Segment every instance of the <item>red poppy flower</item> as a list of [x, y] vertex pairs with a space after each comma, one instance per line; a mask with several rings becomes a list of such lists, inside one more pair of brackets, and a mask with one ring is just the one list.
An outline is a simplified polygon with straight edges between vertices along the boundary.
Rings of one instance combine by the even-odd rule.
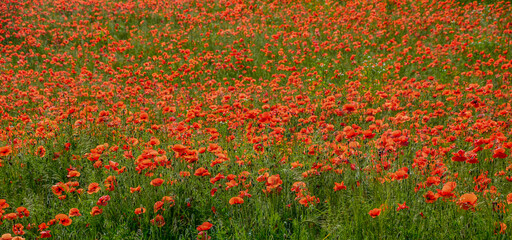
[[18, 218], [18, 215], [15, 213], [9, 213], [5, 215], [4, 214], [3, 218], [9, 220], [13, 220]]
[[4, 234], [1, 236], [0, 237], [1, 240], [12, 240], [13, 238], [11, 234], [9, 233], [5, 233], [7, 234]]
[[438, 191], [438, 195], [445, 198], [454, 197], [455, 197], [455, 194], [453, 193], [452, 192], [457, 185], [455, 182], [446, 182], [441, 190], [436, 190]]
[[12, 229], [14, 234], [20, 235], [24, 235], [25, 233], [25, 231], [23, 231], [24, 227], [22, 224], [18, 223], [16, 224], [12, 227]]
[[75, 208], [73, 208], [69, 210], [69, 215], [70, 217], [81, 216], [80, 211], [79, 213], [79, 209]]
[[103, 211], [103, 209], [101, 209], [97, 206], [94, 206], [91, 211], [90, 213], [93, 217], [94, 216], [101, 214]]
[[5, 146], [1, 147], [0, 148], [0, 157], [5, 156], [7, 156], [12, 153], [12, 149], [10, 145]]
[[138, 215], [146, 212], [146, 209], [143, 207], [139, 208], [136, 208], [134, 212], [134, 213]]
[[214, 196], [218, 189], [216, 188], [212, 188], [210, 192], [210, 195], [213, 197]]
[[234, 197], [229, 200], [229, 204], [233, 205], [238, 204], [243, 204], [244, 202], [244, 200], [240, 197]]
[[141, 186], [138, 186], [134, 188], [130, 187], [130, 192], [132, 193], [136, 192], [140, 192], [141, 190]]
[[394, 173], [391, 174], [391, 178], [394, 180], [400, 180], [407, 179], [409, 175], [408, 174], [408, 168], [406, 167], [404, 167], [398, 170]]
[[102, 188], [100, 188], [98, 183], [93, 183], [89, 184], [87, 193], [90, 194], [96, 193]]
[[69, 216], [65, 214], [57, 214], [55, 218], [58, 222], [60, 224], [64, 226], [69, 226], [72, 222], [71, 218], [69, 218]]
[[67, 176], [68, 178], [75, 177], [79, 177], [81, 175], [80, 172], [73, 170], [69, 172]]
[[277, 175], [273, 175], [267, 178], [266, 183], [266, 190], [263, 191], [268, 192], [269, 192], [275, 189], [275, 190], [279, 192], [281, 189], [280, 185], [283, 183], [283, 182], [280, 177], [278, 173]]
[[427, 203], [433, 203], [437, 200], [439, 196], [438, 195], [433, 193], [432, 191], [428, 191], [425, 195], [423, 195], [426, 200]]
[[207, 231], [214, 225], [208, 222], [204, 222], [203, 224], [197, 227], [197, 230], [200, 231]]
[[3, 209], [9, 207], [9, 205], [6, 201], [5, 199], [0, 199], [0, 209]]
[[173, 151], [177, 153], [181, 153], [185, 151], [185, 150], [189, 148], [179, 144], [176, 145], [175, 144], [172, 148]]
[[40, 238], [49, 238], [53, 236], [51, 235], [49, 230], [45, 231], [41, 231], [40, 234], [41, 234]]
[[493, 155], [492, 157], [495, 158], [499, 158], [503, 159], [507, 157], [508, 156], [505, 152], [505, 149], [503, 148], [499, 148], [494, 150]]
[[348, 188], [344, 185], [344, 181], [340, 182], [342, 183], [336, 183], [335, 181], [334, 191], [344, 190]]
[[207, 169], [206, 169], [202, 167], [201, 167], [197, 169], [194, 174], [196, 176], [209, 176], [210, 174]]
[[161, 227], [165, 225], [165, 221], [163, 217], [164, 216], [158, 215], [157, 216], [149, 222], [152, 222], [150, 223], [158, 227]]
[[155, 213], [162, 209], [164, 204], [164, 202], [162, 201], [157, 201], [156, 203], [155, 201], [154, 207], [154, 211]]
[[457, 152], [451, 154], [453, 154], [452, 161], [459, 162], [463, 162], [467, 160], [466, 155], [465, 157], [465, 152], [464, 150], [460, 150]]
[[19, 207], [15, 210], [18, 212], [18, 217], [21, 218], [25, 217], [29, 217], [30, 214], [28, 210], [24, 207]]
[[164, 181], [164, 180], [160, 178], [155, 178], [157, 179], [153, 179], [150, 183], [151, 185], [156, 187], [162, 185]]
[[44, 157], [46, 153], [46, 149], [42, 146], [39, 146], [36, 151], [36, 155], [42, 158], [43, 157]]
[[352, 104], [345, 104], [342, 109], [347, 112], [352, 112], [356, 110], [356, 105]]
[[373, 218], [374, 218], [380, 215], [382, 210], [378, 208], [375, 208], [369, 211], [369, 215]]
[[97, 202], [96, 204], [99, 206], [106, 206], [111, 199], [109, 195], [105, 195], [101, 197], [100, 197]]
[[462, 194], [457, 204], [461, 208], [465, 210], [472, 209], [475, 207], [477, 200], [477, 196], [473, 193]]
[[154, 146], [158, 146], [160, 144], [160, 140], [154, 137], [152, 137], [148, 143], [149, 145]]
[[405, 202], [402, 204], [398, 203], [397, 211], [399, 211], [403, 209], [410, 209], [408, 208], [410, 207], [406, 206], [406, 202]]
[[39, 231], [41, 231], [48, 228], [47, 224], [45, 223], [41, 223], [38, 227]]

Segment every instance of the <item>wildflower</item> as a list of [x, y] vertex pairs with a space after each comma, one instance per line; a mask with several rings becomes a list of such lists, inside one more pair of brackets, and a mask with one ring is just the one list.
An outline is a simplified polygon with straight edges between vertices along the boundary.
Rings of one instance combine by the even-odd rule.
[[91, 211], [90, 213], [93, 217], [94, 216], [101, 214], [103, 211], [103, 209], [101, 209], [97, 206], [94, 206]]
[[29, 217], [29, 213], [30, 214], [28, 210], [24, 207], [19, 207], [15, 210], [18, 212], [18, 217], [21, 218], [25, 217]]
[[11, 220], [14, 220], [18, 218], [18, 215], [15, 213], [10, 213], [5, 215], [4, 214], [3, 219]]
[[42, 223], [38, 226], [38, 230], [41, 231], [48, 228], [48, 227], [46, 223]]
[[280, 186], [283, 182], [278, 174], [277, 175], [273, 175], [267, 178], [266, 183], [266, 190], [265, 188], [264, 192], [269, 192], [275, 189], [277, 192], [281, 191], [282, 188]]
[[210, 195], [213, 197], [218, 190], [217, 188], [212, 188], [210, 192]]
[[0, 238], [2, 240], [12, 240], [13, 237], [12, 236], [10, 233], [5, 233], [7, 234], [3, 234]]
[[100, 188], [98, 183], [92, 183], [88, 186], [88, 190], [87, 193], [90, 194], [96, 193], [102, 188]]
[[73, 170], [69, 172], [67, 176], [68, 178], [75, 177], [80, 177], [81, 173], [80, 175], [80, 172]]
[[163, 217], [164, 216], [162, 216], [158, 214], [154, 219], [150, 220], [151, 224], [152, 224], [158, 227], [161, 227], [165, 225], [165, 221]]
[[170, 196], [164, 196], [161, 201], [165, 203], [170, 203], [170, 207], [174, 206], [175, 202], [175, 201], [174, 197]]
[[336, 183], [335, 181], [334, 191], [344, 190], [348, 188], [344, 185], [344, 181], [340, 182], [342, 183]]
[[3, 209], [9, 207], [9, 205], [6, 201], [5, 199], [0, 199], [0, 209]]
[[309, 195], [303, 196], [302, 193], [297, 194], [297, 198], [300, 198], [299, 201], [300, 204], [306, 207], [309, 207], [310, 204], [313, 205], [320, 202], [319, 198], [315, 197], [316, 196], [311, 196]]
[[201, 167], [197, 169], [194, 174], [196, 176], [209, 176], [210, 174], [207, 169], [206, 169], [202, 167]]
[[306, 184], [303, 182], [296, 182], [292, 184], [292, 186], [291, 191], [293, 192], [297, 192], [297, 193], [305, 189], [306, 189]]
[[12, 153], [12, 149], [10, 145], [8, 145], [6, 146], [0, 147], [0, 157], [5, 156], [7, 156], [11, 154]]
[[500, 158], [502, 159], [507, 157], [508, 156], [505, 152], [505, 149], [503, 148], [497, 148], [499, 149], [495, 149], [493, 153], [493, 158]]
[[69, 214], [68, 214], [70, 217], [81, 216], [80, 211], [79, 213], [79, 209], [75, 208], [73, 208], [69, 210]]
[[373, 218], [374, 218], [380, 215], [381, 211], [381, 209], [377, 208], [375, 208], [369, 211], [369, 215]]
[[438, 195], [433, 193], [432, 191], [428, 191], [425, 195], [423, 195], [426, 200], [427, 203], [433, 203], [437, 200], [439, 196]]
[[446, 182], [441, 190], [436, 190], [438, 191], [438, 195], [445, 198], [454, 197], [455, 197], [455, 194], [452, 193], [457, 184], [454, 182]]
[[25, 231], [23, 231], [24, 227], [22, 224], [18, 223], [16, 224], [12, 227], [12, 229], [14, 234], [20, 235], [24, 235], [25, 233]]
[[54, 226], [52, 225], [56, 224], [57, 220], [56, 222], [56, 219], [52, 219], [48, 221], [47, 225], [50, 226]]
[[240, 197], [234, 197], [229, 200], [229, 204], [233, 205], [238, 204], [243, 204], [244, 202], [244, 200]]
[[164, 180], [160, 178], [155, 178], [157, 179], [153, 179], [150, 183], [151, 185], [156, 187], [162, 185], [164, 181]]
[[352, 104], [345, 104], [343, 107], [343, 111], [350, 112], [352, 112], [356, 110], [356, 105]]
[[463, 162], [467, 160], [466, 156], [464, 155], [466, 154], [464, 150], [460, 150], [457, 152], [451, 154], [453, 154], [452, 161], [459, 162]]
[[172, 148], [173, 151], [177, 153], [181, 153], [185, 151], [187, 148], [188, 150], [188, 148], [180, 144], [176, 144], [178, 145], [174, 145]]
[[61, 182], [60, 182], [55, 185], [52, 186], [52, 191], [55, 195], [60, 196], [61, 196], [63, 192], [68, 192], [69, 190], [69, 186]]
[[154, 146], [158, 146], [160, 143], [159, 139], [158, 139], [154, 137], [152, 137], [148, 143], [149, 145]]
[[291, 169], [294, 169], [299, 167], [303, 167], [303, 164], [299, 163], [299, 161], [297, 161], [292, 163], [291, 164]]
[[[162, 209], [164, 204], [164, 202], [162, 201], [157, 201], [156, 203], [155, 201], [154, 207], [154, 211], [155, 213]], [[164, 208], [163, 210], [165, 210]]]
[[397, 203], [398, 205], [397, 211], [399, 211], [403, 209], [410, 209], [408, 208], [410, 207], [406, 206], [406, 202], [402, 203], [404, 204]]
[[45, 231], [41, 231], [40, 234], [41, 234], [40, 238], [49, 238], [53, 236], [51, 235], [49, 230]]
[[461, 196], [458, 202], [457, 203], [460, 207], [461, 208], [465, 210], [472, 209], [475, 207], [477, 200], [477, 196], [473, 193], [468, 193], [461, 195]]
[[115, 176], [108, 176], [104, 182], [104, 184], [107, 190], [112, 191], [115, 189], [115, 185], [117, 184], [117, 181]]
[[46, 153], [46, 149], [42, 146], [39, 146], [36, 151], [36, 155], [42, 158], [43, 157], [44, 157]]
[[106, 206], [111, 199], [109, 195], [105, 195], [101, 197], [100, 197], [97, 202], [96, 204], [99, 206]]
[[57, 214], [55, 218], [58, 222], [60, 224], [64, 226], [69, 226], [72, 222], [72, 220], [65, 214]]
[[196, 230], [201, 231], [207, 231], [214, 225], [208, 222], [205, 222], [196, 228], [198, 229]]
[[130, 187], [130, 192], [132, 193], [136, 192], [140, 192], [141, 190], [141, 186], [138, 186], [134, 188]]
[[394, 180], [400, 180], [407, 179], [409, 175], [408, 174], [409, 169], [406, 167], [404, 167], [400, 169], [396, 171], [397, 172], [391, 174], [391, 178]]
[[226, 177], [222, 174], [221, 173], [217, 174], [214, 178], [210, 178], [210, 183], [213, 184], [218, 181], [225, 178]]
[[139, 207], [141, 208], [136, 208], [134, 212], [135, 214], [139, 215], [146, 212], [146, 209], [143, 207]]

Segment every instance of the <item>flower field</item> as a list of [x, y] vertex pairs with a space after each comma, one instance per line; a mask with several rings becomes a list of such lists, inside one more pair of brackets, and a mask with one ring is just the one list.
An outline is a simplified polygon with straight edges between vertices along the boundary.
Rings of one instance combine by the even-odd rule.
[[512, 5], [509, 1], [400, 0], [39, 0], [0, 0], [0, 239], [427, 239], [511, 239], [512, 229]]

